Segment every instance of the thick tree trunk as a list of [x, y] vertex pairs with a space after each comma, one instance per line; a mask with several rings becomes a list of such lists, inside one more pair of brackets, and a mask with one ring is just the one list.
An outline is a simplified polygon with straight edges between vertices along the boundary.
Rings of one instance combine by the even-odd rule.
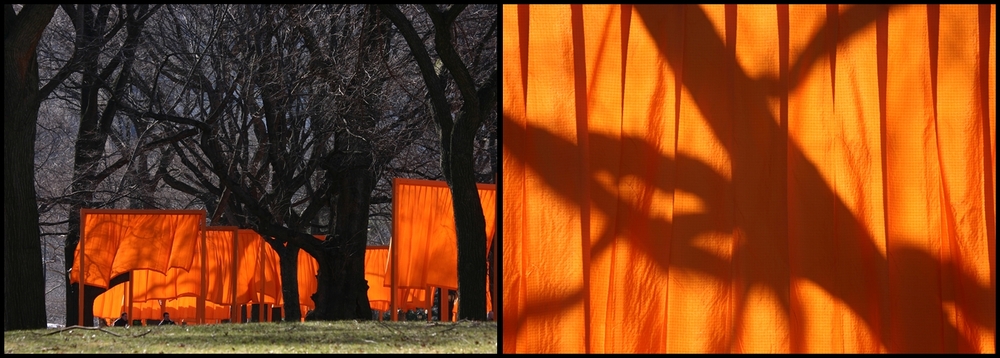
[[291, 322], [299, 322], [302, 316], [301, 313], [299, 292], [298, 285], [298, 256], [300, 254], [300, 248], [292, 241], [285, 240], [289, 243], [279, 251], [281, 271], [281, 277], [284, 305], [284, 315], [283, 320]]
[[335, 216], [331, 221], [330, 233], [323, 244], [323, 256], [319, 258], [318, 289], [313, 298], [317, 306], [310, 319], [323, 320], [370, 320], [372, 316], [367, 293], [368, 285], [364, 275], [365, 250], [367, 245], [369, 206], [373, 184], [373, 177], [369, 168], [370, 156], [341, 173], [339, 182], [332, 186], [339, 194], [333, 196], [331, 205], [335, 210]]
[[25, 5], [16, 16], [11, 4], [6, 4], [4, 24], [5, 31], [4, 70], [5, 93], [4, 98], [4, 204], [5, 208], [4, 221], [4, 330], [35, 329], [46, 327], [46, 310], [38, 212], [34, 179], [34, 145], [39, 105], [39, 79], [36, 52], [38, 40], [56, 10], [56, 5]]
[[486, 254], [485, 218], [475, 179], [473, 151], [473, 146], [476, 130], [467, 118], [459, 118], [450, 136], [442, 136], [442, 146], [448, 149], [443, 152], [443, 168], [452, 193], [455, 217], [458, 251], [458, 271], [459, 319], [486, 320]]
[[[5, 120], [4, 143], [4, 203], [5, 207], [4, 234], [4, 276], [5, 330], [14, 329], [45, 328], [44, 286], [38, 214], [34, 183], [34, 153], [35, 123], [38, 108], [22, 105], [31, 101], [18, 99], [10, 92], [12, 75], [5, 69]], [[34, 80], [37, 85], [37, 71]]]

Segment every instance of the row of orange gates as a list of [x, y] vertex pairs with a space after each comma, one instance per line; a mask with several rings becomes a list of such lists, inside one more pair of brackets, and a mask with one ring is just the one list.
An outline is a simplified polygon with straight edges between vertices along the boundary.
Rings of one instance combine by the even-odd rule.
[[[70, 283], [78, 283], [82, 271], [86, 285], [110, 289], [97, 297], [94, 303], [94, 317], [110, 322], [126, 311], [131, 320], [158, 320], [167, 311], [174, 321], [190, 324], [205, 324], [240, 321], [242, 307], [253, 305], [262, 310], [261, 320], [269, 320], [271, 308], [284, 308], [278, 255], [256, 231], [230, 226], [206, 226], [206, 212], [202, 210], [142, 210], [82, 209], [81, 214], [81, 235], [70, 276]], [[433, 288], [440, 288], [444, 292], [457, 289], [457, 246], [450, 190], [444, 182], [397, 178], [394, 182], [393, 213], [393, 238], [389, 246], [368, 246], [365, 255], [365, 276], [369, 286], [368, 296], [372, 309], [381, 312], [421, 308], [431, 310]], [[298, 256], [298, 276], [299, 304], [303, 314], [316, 307], [311, 297], [317, 288], [317, 261], [302, 250]], [[478, 184], [486, 225], [487, 249], [495, 232], [496, 190], [494, 184]], [[131, 272], [131, 281], [109, 287], [112, 278]], [[487, 307], [491, 307], [489, 293], [487, 288]], [[84, 321], [81, 309], [78, 321]], [[80, 306], [84, 305], [80, 290]]]

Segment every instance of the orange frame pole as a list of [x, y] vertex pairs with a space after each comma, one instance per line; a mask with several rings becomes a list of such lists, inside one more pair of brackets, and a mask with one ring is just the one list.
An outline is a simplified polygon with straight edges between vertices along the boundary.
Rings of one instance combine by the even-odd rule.
[[398, 309], [397, 275], [398, 264], [395, 252], [398, 248], [396, 242], [399, 236], [399, 232], [397, 222], [395, 218], [399, 209], [398, 201], [396, 199], [396, 193], [398, 192], [399, 184], [399, 178], [395, 178], [393, 182], [393, 202], [392, 207], [393, 211], [392, 230], [392, 236], [389, 247], [390, 271], [391, 292], [390, 299], [391, 321], [398, 321], [397, 313]]
[[238, 249], [239, 241], [238, 228], [233, 228], [233, 242], [231, 276], [231, 294], [232, 296], [230, 310], [230, 322], [235, 324], [238, 320], [237, 291], [238, 284], [237, 286], [239, 263]]
[[86, 235], [82, 232], [86, 227], [86, 214], [85, 216], [86, 209], [81, 209], [80, 216], [81, 216], [81, 233], [79, 243], [79, 254], [78, 291], [78, 320], [77, 324], [81, 326], [88, 326], [83, 323], [84, 318], [84, 292], [85, 273], [83, 267], [84, 267], [85, 247]]
[[200, 279], [201, 281], [200, 294], [197, 299], [197, 305], [196, 309], [197, 321], [200, 324], [205, 324], [205, 303], [207, 287], [206, 271], [207, 265], [207, 256], [206, 229], [204, 221], [200, 222], [201, 242], [201, 266]]

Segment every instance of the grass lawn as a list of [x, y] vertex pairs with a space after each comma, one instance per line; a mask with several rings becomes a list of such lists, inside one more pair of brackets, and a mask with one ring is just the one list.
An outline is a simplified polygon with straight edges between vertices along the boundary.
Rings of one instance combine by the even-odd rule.
[[415, 321], [393, 322], [363, 321], [338, 321], [334, 322], [219, 324], [198, 326], [166, 326], [106, 327], [101, 330], [80, 328], [25, 330], [4, 332], [4, 354], [16, 353], [324, 353], [497, 353], [497, 322], [437, 322]]

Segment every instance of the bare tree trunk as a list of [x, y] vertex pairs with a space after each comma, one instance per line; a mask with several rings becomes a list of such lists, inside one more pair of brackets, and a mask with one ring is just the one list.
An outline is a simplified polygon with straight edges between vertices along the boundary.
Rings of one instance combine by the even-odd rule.
[[461, 119], [454, 127], [449, 143], [441, 143], [449, 148], [450, 166], [443, 168], [452, 193], [457, 238], [458, 254], [459, 319], [486, 320], [486, 264], [486, 253], [485, 218], [474, 175], [472, 148], [476, 129]]
[[279, 254], [280, 272], [282, 287], [282, 293], [284, 304], [284, 313], [283, 320], [293, 322], [299, 322], [302, 316], [301, 313], [298, 285], [298, 256], [301, 250], [298, 245], [291, 241], [287, 241], [287, 244], [283, 245], [283, 241], [273, 240], [268, 240], [269, 245]]
[[350, 319], [367, 320], [371, 319], [371, 309], [367, 294], [368, 284], [364, 277], [364, 264], [368, 233], [370, 199], [373, 187], [373, 176], [369, 168], [372, 159], [370, 155], [359, 155], [345, 161], [348, 169], [344, 170], [338, 174], [338, 179], [332, 187], [339, 195], [333, 195], [331, 206], [335, 211], [335, 217], [331, 218], [330, 236], [324, 242], [324, 259], [319, 261], [320, 270], [318, 280], [318, 290], [313, 298], [316, 303], [315, 318], [321, 320], [339, 320]]
[[36, 48], [41, 35], [56, 10], [56, 5], [24, 5], [19, 14], [15, 14], [11, 4], [6, 4], [4, 26], [5, 30], [4, 73], [5, 84], [4, 107], [4, 203], [5, 207], [4, 224], [4, 309], [5, 330], [46, 328], [46, 312], [38, 210], [34, 180], [34, 145], [39, 105], [39, 80]]

